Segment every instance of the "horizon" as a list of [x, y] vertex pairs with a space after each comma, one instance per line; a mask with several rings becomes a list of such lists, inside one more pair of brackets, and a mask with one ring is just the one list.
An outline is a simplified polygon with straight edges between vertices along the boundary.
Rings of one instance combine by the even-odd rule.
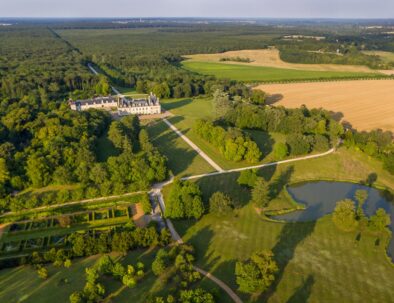
[[104, 0], [86, 0], [82, 2], [75, 0], [64, 1], [60, 0], [2, 0], [0, 6], [1, 18], [247, 18], [270, 19], [359, 19], [394, 19], [394, 1], [388, 0], [332, 0], [328, 2], [312, 0], [301, 0], [297, 1], [289, 0], [235, 0], [198, 0], [188, 3], [178, 0], [147, 0], [142, 4], [134, 0], [113, 0], [110, 7]]

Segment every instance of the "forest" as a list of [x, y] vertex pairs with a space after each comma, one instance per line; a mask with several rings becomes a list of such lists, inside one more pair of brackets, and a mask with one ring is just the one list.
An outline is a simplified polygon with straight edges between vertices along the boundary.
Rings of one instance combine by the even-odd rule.
[[[70, 97], [91, 97], [96, 94], [105, 95], [109, 93], [108, 81], [105, 77], [93, 75], [86, 66], [86, 57], [73, 48], [50, 29], [35, 27], [0, 31], [0, 37], [5, 43], [0, 44], [0, 86], [1, 105], [0, 120], [0, 212], [29, 208], [68, 201], [139, 190], [148, 188], [151, 182], [162, 180], [167, 176], [166, 161], [150, 143], [146, 133], [140, 129], [138, 119], [134, 117], [127, 117], [120, 121], [112, 124], [110, 114], [101, 111], [75, 112], [70, 110], [67, 101]], [[96, 147], [99, 138], [107, 136], [118, 152], [104, 161], [99, 162]], [[66, 184], [79, 184], [72, 190], [65, 188], [57, 192], [51, 192], [34, 195], [22, 193], [27, 189], [41, 188], [50, 185], [64, 186]]]

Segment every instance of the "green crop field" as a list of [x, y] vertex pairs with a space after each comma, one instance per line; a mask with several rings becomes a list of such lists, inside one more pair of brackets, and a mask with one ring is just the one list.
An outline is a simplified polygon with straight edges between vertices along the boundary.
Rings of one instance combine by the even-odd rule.
[[242, 81], [289, 81], [300, 80], [335, 79], [357, 78], [364, 77], [373, 77], [378, 75], [374, 73], [346, 72], [314, 71], [285, 69], [269, 67], [249, 66], [233, 64], [216, 63], [208, 62], [187, 61], [183, 61], [182, 64], [185, 69], [201, 74], [214, 76], [218, 78], [230, 79]]

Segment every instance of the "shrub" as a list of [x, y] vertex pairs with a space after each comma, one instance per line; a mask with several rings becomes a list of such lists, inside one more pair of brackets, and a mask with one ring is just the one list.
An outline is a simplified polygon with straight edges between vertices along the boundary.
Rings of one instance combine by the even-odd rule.
[[209, 209], [210, 213], [221, 214], [225, 214], [231, 212], [233, 208], [233, 203], [230, 197], [221, 192], [216, 192], [210, 197], [209, 204]]
[[358, 223], [356, 219], [356, 216], [355, 205], [353, 201], [349, 199], [344, 199], [346, 200], [338, 201], [337, 203], [332, 218], [335, 225], [340, 229], [344, 231], [351, 231], [353, 230], [357, 227]]

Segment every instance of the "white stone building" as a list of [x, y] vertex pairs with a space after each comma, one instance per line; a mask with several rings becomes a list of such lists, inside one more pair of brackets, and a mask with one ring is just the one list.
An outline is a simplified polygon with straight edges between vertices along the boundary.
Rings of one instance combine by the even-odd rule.
[[117, 110], [119, 116], [134, 114], [135, 115], [140, 115], [161, 114], [161, 106], [158, 98], [152, 93], [145, 99], [129, 99], [123, 96], [96, 97], [96, 98], [85, 100], [75, 100], [77, 101], [70, 100], [69, 103], [72, 110], [80, 111], [87, 110], [92, 108], [97, 109], [113, 110]]

